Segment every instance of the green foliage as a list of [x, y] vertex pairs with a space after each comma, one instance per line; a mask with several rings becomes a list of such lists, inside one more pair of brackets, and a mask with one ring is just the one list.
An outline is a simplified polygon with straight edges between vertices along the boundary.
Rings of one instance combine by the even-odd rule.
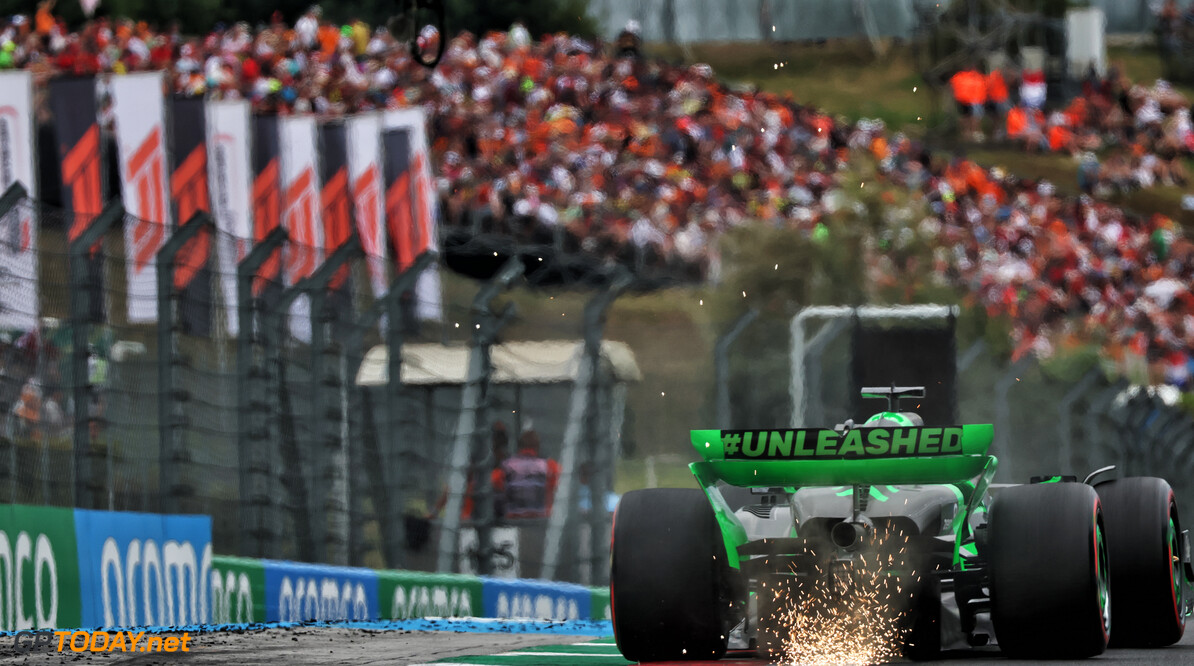
[[1069, 384], [1076, 382], [1091, 369], [1096, 368], [1100, 365], [1101, 355], [1099, 348], [1095, 345], [1084, 345], [1071, 350], [1060, 350], [1052, 357], [1041, 362], [1042, 372], [1050, 379]]
[[[373, 25], [382, 25], [409, 6], [410, 0], [340, 0], [333, 3], [310, 0], [104, 0], [97, 9], [97, 16], [126, 17], [164, 27], [177, 20], [184, 32], [194, 34], [208, 31], [218, 22], [246, 21], [252, 24], [268, 21], [274, 11], [280, 11], [286, 20], [293, 22], [312, 4], [319, 4], [328, 19], [341, 23], [359, 19]], [[465, 29], [480, 35], [489, 30], [508, 30], [514, 22], [521, 21], [535, 38], [548, 33], [563, 31], [589, 37], [597, 33], [596, 23], [589, 14], [587, 0], [504, 0], [500, 2], [485, 0], [444, 0], [447, 8], [447, 30], [453, 34]], [[78, 2], [59, 2], [54, 11], [72, 26], [79, 26], [85, 19]], [[29, 0], [0, 0], [0, 16], [22, 13], [32, 15], [36, 6]]]
[[587, 0], [504, 0], [497, 2], [486, 0], [447, 0], [449, 32], [454, 33], [464, 29], [479, 35], [491, 30], [507, 31], [514, 22], [521, 22], [535, 39], [545, 34], [564, 31], [572, 34], [589, 37], [597, 34], [596, 23], [589, 14]]
[[[798, 228], [785, 222], [744, 224], [729, 232], [721, 241], [726, 278], [715, 299], [719, 312], [730, 313], [741, 308], [743, 301], [764, 313], [786, 317], [805, 306], [827, 304], [839, 305], [933, 303], [952, 304], [960, 302], [959, 290], [935, 277], [933, 266], [934, 234], [918, 230], [917, 225], [928, 214], [922, 195], [887, 185], [872, 164], [864, 163], [843, 177], [835, 212], [810, 229], [806, 224]], [[891, 286], [882, 286], [872, 278], [890, 276]]]
[[1194, 416], [1194, 392], [1188, 391], [1182, 393], [1179, 404], [1180, 408], [1192, 416]]

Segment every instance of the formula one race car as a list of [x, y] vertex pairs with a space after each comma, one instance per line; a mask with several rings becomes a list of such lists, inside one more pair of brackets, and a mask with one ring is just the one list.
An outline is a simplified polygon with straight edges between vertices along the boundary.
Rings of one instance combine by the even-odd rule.
[[705, 460], [689, 465], [701, 489], [650, 489], [626, 493], [615, 513], [611, 569], [611, 594], [616, 642], [625, 658], [641, 662], [722, 658], [728, 649], [799, 661], [832, 655], [844, 661], [874, 662], [897, 657], [931, 659], [948, 649], [996, 646], [1006, 655], [1033, 658], [1082, 658], [1100, 654], [1109, 646], [1167, 646], [1179, 640], [1192, 607], [1187, 587], [1193, 579], [1188, 532], [1181, 529], [1174, 492], [1162, 478], [1112, 478], [1113, 467], [1098, 470], [1081, 482], [1070, 476], [1039, 477], [1024, 485], [992, 484], [998, 460], [987, 453], [993, 437], [992, 425], [925, 427], [917, 414], [897, 411], [900, 399], [924, 397], [924, 387], [863, 388], [863, 397], [888, 400], [888, 409], [857, 425], [849, 421], [833, 429], [691, 431], [692, 444]]

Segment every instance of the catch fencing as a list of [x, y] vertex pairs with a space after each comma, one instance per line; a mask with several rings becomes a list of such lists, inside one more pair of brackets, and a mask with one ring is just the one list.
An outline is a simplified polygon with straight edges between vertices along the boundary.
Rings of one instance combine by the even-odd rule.
[[[529, 343], [503, 342], [511, 316], [495, 300], [520, 279], [521, 269], [511, 268], [508, 283], [449, 281], [442, 323], [416, 318], [415, 279], [440, 268], [430, 253], [389, 277], [388, 296], [374, 297], [370, 261], [354, 240], [332, 254], [307, 278], [289, 287], [278, 278], [278, 262], [308, 251], [279, 230], [250, 249], [217, 231], [204, 212], [175, 230], [163, 229], [163, 248], [153, 257], [132, 260], [122, 227], [149, 224], [125, 213], [118, 200], [88, 219], [29, 200], [15, 187], [6, 195], [0, 216], [30, 216], [38, 221], [36, 302], [22, 304], [39, 316], [36, 330], [6, 331], [0, 341], [0, 408], [0, 502], [154, 513], [211, 515], [215, 551], [240, 556], [359, 566], [602, 583], [605, 579], [610, 515], [586, 508], [586, 492], [603, 498], [613, 486], [613, 450], [620, 433], [627, 386], [639, 376], [629, 349], [600, 339], [607, 307], [626, 286], [618, 281], [592, 291], [587, 311], [554, 327], [538, 327]], [[490, 432], [497, 421], [509, 432], [511, 454], [525, 430], [539, 433], [543, 455], [561, 463], [556, 496], [550, 516], [506, 519], [491, 512], [495, 494], [486, 482], [494, 465]], [[154, 294], [129, 293], [128, 261], [151, 261], [158, 273]], [[128, 302], [135, 297], [152, 299], [159, 323], [130, 323]], [[222, 271], [222, 252], [237, 253], [235, 276]], [[197, 276], [182, 289], [175, 277], [184, 271]]]

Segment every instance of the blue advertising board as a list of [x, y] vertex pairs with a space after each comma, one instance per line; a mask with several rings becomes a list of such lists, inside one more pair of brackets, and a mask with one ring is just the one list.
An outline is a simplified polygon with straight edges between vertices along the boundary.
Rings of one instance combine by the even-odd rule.
[[269, 560], [263, 560], [265, 582], [265, 621], [289, 622], [356, 620], [373, 620], [379, 617], [377, 572], [371, 569], [338, 567]]
[[211, 521], [209, 516], [168, 515], [80, 510], [74, 514], [78, 554], [82, 626], [87, 627], [176, 626], [209, 622], [208, 593], [212, 554]]
[[482, 577], [482, 604], [484, 617], [508, 619], [571, 620], [590, 619], [592, 593], [589, 588], [572, 584], [520, 579], [499, 579]]

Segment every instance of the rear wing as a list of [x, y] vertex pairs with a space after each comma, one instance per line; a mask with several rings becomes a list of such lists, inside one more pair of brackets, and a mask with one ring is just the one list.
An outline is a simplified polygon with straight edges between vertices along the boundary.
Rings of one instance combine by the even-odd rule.
[[972, 479], [980, 474], [987, 463], [987, 452], [993, 440], [993, 426], [988, 424], [938, 427], [893, 427], [855, 428], [840, 432], [829, 429], [747, 430], [691, 430], [691, 443], [706, 462], [693, 464], [691, 468], [703, 485], [714, 483], [718, 480], [740, 487], [826, 485], [951, 483]]

